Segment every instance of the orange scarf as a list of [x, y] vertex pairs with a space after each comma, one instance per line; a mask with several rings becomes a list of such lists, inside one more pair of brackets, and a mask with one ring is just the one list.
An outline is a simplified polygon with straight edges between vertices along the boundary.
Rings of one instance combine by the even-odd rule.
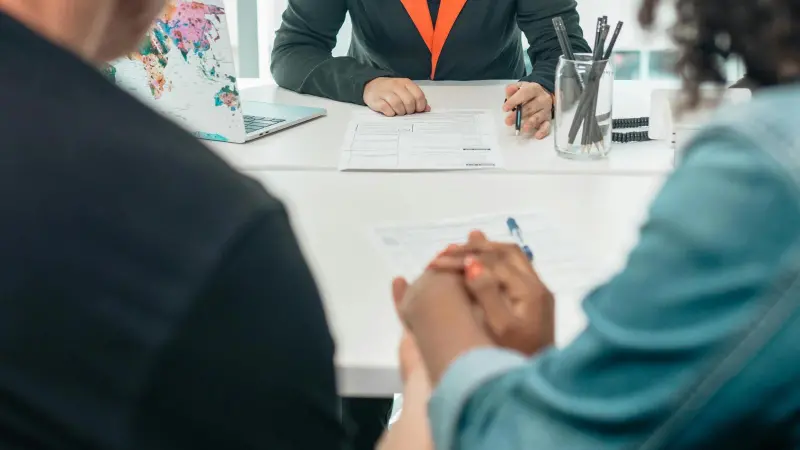
[[438, 14], [436, 27], [434, 28], [427, 0], [401, 0], [402, 3], [431, 53], [432, 68], [430, 78], [433, 81], [440, 55], [443, 48], [444, 44], [467, 0], [441, 0], [440, 8]]

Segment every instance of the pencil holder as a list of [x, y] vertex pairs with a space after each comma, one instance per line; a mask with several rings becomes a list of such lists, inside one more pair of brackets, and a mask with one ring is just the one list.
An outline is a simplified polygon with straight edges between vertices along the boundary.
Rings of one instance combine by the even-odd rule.
[[561, 57], [556, 71], [554, 133], [555, 150], [561, 156], [572, 159], [601, 159], [607, 157], [611, 149], [614, 70], [613, 65], [606, 60], [594, 61], [591, 54], [576, 54], [574, 61]]

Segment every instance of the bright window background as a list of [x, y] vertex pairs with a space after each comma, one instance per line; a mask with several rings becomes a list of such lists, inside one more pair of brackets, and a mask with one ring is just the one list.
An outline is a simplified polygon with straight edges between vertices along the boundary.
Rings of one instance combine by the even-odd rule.
[[[614, 60], [617, 71], [617, 79], [650, 81], [657, 83], [675, 80], [671, 72], [676, 56], [666, 32], [666, 24], [670, 23], [674, 16], [671, 3], [666, 1], [660, 16], [661, 24], [656, 32], [650, 33], [643, 30], [637, 25], [638, 0], [578, 0], [578, 9], [581, 16], [581, 24], [588, 41], [592, 43], [597, 16], [608, 15], [611, 25], [622, 19], [625, 23], [625, 27], [616, 46]], [[258, 78], [262, 81], [270, 82], [269, 61], [274, 33], [280, 25], [280, 17], [286, 5], [286, 0], [224, 0], [228, 13], [238, 67], [242, 76], [248, 78]], [[339, 33], [337, 45], [333, 52], [335, 56], [345, 55], [350, 44], [351, 28], [348, 18]], [[729, 66], [728, 77], [732, 82], [741, 76], [741, 66], [733, 61]], [[245, 31], [245, 36], [240, 36], [240, 31]], [[523, 42], [527, 48], [527, 42], [523, 36]]]

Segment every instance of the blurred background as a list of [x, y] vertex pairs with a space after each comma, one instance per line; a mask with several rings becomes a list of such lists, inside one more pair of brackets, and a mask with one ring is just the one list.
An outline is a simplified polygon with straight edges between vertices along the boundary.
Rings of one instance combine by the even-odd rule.
[[[644, 32], [637, 24], [637, 15], [639, 0], [578, 0], [578, 9], [585, 35], [591, 45], [596, 18], [603, 15], [609, 16], [609, 22], [623, 21], [627, 24], [618, 42], [613, 60], [616, 67], [617, 80], [640, 80], [657, 84], [673, 84], [677, 82], [671, 71], [677, 57], [665, 31], [673, 16], [671, 2], [665, 2], [658, 30], [652, 33]], [[269, 61], [274, 33], [280, 25], [281, 16], [286, 6], [286, 0], [224, 0], [230, 22], [238, 70], [241, 78], [256, 78], [263, 82], [272, 82], [269, 70]], [[337, 45], [333, 52], [335, 56], [346, 55], [350, 41], [351, 30], [348, 18], [340, 32]], [[743, 75], [741, 65], [737, 60], [728, 63], [728, 78], [732, 83]], [[523, 43], [527, 49], [527, 42], [523, 35]]]

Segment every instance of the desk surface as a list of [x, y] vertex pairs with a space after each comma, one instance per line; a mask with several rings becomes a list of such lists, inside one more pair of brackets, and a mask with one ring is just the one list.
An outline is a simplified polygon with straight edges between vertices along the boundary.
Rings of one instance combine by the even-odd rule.
[[[573, 174], [427, 173], [345, 173], [335, 172], [266, 171], [247, 173], [260, 181], [287, 204], [302, 247], [320, 287], [337, 345], [337, 361], [341, 394], [352, 396], [386, 396], [400, 391], [396, 354], [400, 331], [390, 296], [390, 281], [394, 274], [370, 237], [371, 225], [393, 222], [417, 222], [490, 213], [540, 211], [576, 240], [576, 244], [603, 262], [605, 274], [611, 274], [621, 266], [628, 249], [635, 243], [638, 225], [646, 213], [646, 207], [662, 181], [661, 176], [637, 176]], [[576, 335], [584, 325], [584, 317], [580, 309], [580, 300], [585, 292], [557, 292], [557, 340], [562, 344]]]
[[[513, 131], [503, 124], [503, 114], [500, 108], [504, 95], [505, 81], [421, 84], [433, 108], [475, 108], [497, 110], [496, 121], [499, 130], [500, 142], [507, 172], [534, 173], [654, 174], [668, 173], [672, 168], [673, 152], [667, 142], [615, 144], [608, 160], [591, 162], [566, 160], [555, 155], [552, 137], [539, 141], [526, 137], [514, 136]], [[364, 107], [294, 93], [271, 85], [247, 88], [242, 95], [246, 101], [258, 101], [320, 107], [327, 108], [328, 116], [246, 144], [209, 143], [211, 147], [232, 164], [242, 170], [300, 170], [333, 171], [337, 169], [344, 132], [352, 111], [363, 109]], [[615, 117], [649, 116], [650, 85], [633, 81], [617, 81], [615, 85]]]

